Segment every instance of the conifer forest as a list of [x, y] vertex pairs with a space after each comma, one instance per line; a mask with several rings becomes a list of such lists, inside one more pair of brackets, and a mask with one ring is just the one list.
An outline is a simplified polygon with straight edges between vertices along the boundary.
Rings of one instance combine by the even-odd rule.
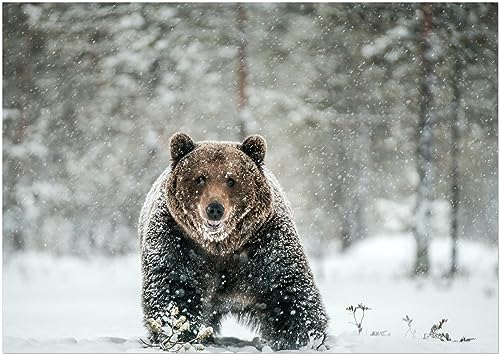
[[[170, 164], [169, 140], [175, 132], [185, 132], [196, 141], [243, 141], [248, 135], [259, 134], [268, 142], [264, 165], [276, 176], [293, 212], [295, 224], [330, 318], [329, 339], [322, 350], [343, 352], [498, 352], [498, 3], [46, 3], [2, 3], [3, 83], [2, 158], [3, 352], [109, 352], [142, 351], [145, 329], [141, 319], [138, 221], [140, 210], [154, 181]], [[273, 351], [257, 338], [258, 332], [231, 318], [223, 324], [218, 344], [205, 347], [205, 351]]]

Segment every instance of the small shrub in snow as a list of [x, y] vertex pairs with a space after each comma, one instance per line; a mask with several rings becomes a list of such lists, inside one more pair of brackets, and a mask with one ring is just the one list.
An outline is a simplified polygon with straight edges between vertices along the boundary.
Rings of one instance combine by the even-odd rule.
[[461, 342], [468, 342], [474, 340], [475, 340], [475, 338], [471, 338], [463, 337], [458, 341]]
[[[351, 324], [355, 324], [358, 330], [358, 334], [361, 334], [362, 330], [362, 323], [365, 315], [365, 311], [371, 309], [361, 303], [360, 303], [356, 306], [351, 305], [345, 309], [351, 313], [352, 313], [354, 319], [354, 323], [351, 322]], [[360, 318], [359, 322], [356, 316], [356, 312], [360, 309], [362, 313], [361, 316], [361, 320]]]
[[[354, 323], [350, 322], [350, 324], [352, 324], [356, 325], [358, 332], [358, 334], [361, 334], [362, 330], [363, 330], [362, 325], [363, 320], [365, 316], [365, 311], [370, 310], [372, 309], [366, 306], [361, 303], [360, 303], [356, 306], [351, 305], [345, 309], [350, 312], [352, 315], [354, 319]], [[390, 336], [390, 334], [387, 330], [377, 331], [375, 330], [370, 333], [370, 336]], [[358, 321], [356, 314], [357, 311], [361, 311], [361, 319]]]
[[433, 325], [432, 326], [429, 333], [424, 333], [423, 339], [431, 338], [438, 339], [444, 342], [444, 341], [463, 342], [468, 342], [473, 340], [476, 338], [471, 338], [463, 337], [459, 340], [454, 340], [453, 341], [448, 332], [440, 332], [441, 329], [442, 331], [443, 326], [447, 321], [447, 319], [441, 319], [439, 322]]
[[438, 339], [442, 341], [451, 341], [451, 339], [449, 335], [449, 333], [439, 332], [443, 327], [444, 323], [446, 323], [448, 319], [441, 319], [439, 322], [433, 325], [432, 326], [429, 333], [424, 333], [423, 339], [432, 338]]
[[370, 334], [370, 336], [390, 336], [390, 332], [387, 331], [387, 330], [384, 330], [380, 331], [372, 331]]
[[177, 307], [173, 306], [168, 309], [168, 316], [163, 316], [162, 318], [154, 319], [151, 318], [147, 320], [147, 325], [153, 334], [156, 336], [157, 342], [153, 343], [148, 343], [141, 339], [142, 343], [147, 347], [156, 348], [166, 351], [172, 351], [176, 352], [183, 349], [188, 351], [192, 349], [199, 351], [204, 350], [204, 346], [201, 342], [214, 334], [212, 327], [203, 327], [200, 329], [195, 337], [189, 340], [182, 340], [190, 329], [190, 324], [188, 319], [183, 315], [181, 315]]
[[405, 323], [406, 322], [408, 328], [405, 334], [405, 336], [409, 333], [413, 334], [411, 335], [414, 336], [415, 336], [416, 332], [412, 327], [413, 318], [412, 320], [408, 315], [404, 315], [406, 316], [402, 319]]

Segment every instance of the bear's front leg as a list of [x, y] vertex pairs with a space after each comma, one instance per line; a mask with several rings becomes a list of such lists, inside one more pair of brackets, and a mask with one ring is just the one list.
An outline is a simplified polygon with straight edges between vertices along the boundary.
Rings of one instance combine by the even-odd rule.
[[[197, 280], [192, 271], [186, 269], [178, 259], [174, 262], [166, 255], [153, 255], [143, 255], [143, 278], [142, 301], [145, 323], [151, 318], [156, 320], [160, 319], [164, 327], [170, 320], [170, 311], [173, 307], [177, 307], [179, 311], [178, 318], [182, 315], [186, 317], [189, 322], [189, 328], [178, 335], [180, 341], [188, 341], [194, 338], [200, 328], [203, 324], [203, 313], [202, 290]], [[159, 339], [158, 334], [156, 334], [149, 328], [151, 341], [156, 343]]]
[[277, 243], [271, 248], [266, 250], [257, 264], [258, 276], [254, 287], [257, 294], [257, 301], [256, 310], [252, 312], [261, 325], [261, 336], [270, 342], [274, 350], [286, 349], [298, 349], [309, 344], [318, 346], [324, 342], [326, 338], [327, 316], [312, 274], [300, 245], [281, 244]]
[[[298, 349], [314, 342], [318, 346], [323, 343], [326, 338], [325, 326], [326, 318], [321, 306], [317, 307], [307, 299], [307, 296], [276, 288], [275, 291], [262, 298], [261, 307], [270, 308], [265, 312], [261, 312], [260, 316], [262, 327], [262, 337], [271, 342], [271, 346], [276, 350], [289, 349]], [[276, 300], [277, 296], [282, 300]]]

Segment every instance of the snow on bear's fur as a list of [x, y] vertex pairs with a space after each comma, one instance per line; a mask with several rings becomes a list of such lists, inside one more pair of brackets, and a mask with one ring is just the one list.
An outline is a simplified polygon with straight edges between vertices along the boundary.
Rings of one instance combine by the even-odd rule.
[[[222, 317], [228, 313], [235, 314], [242, 321], [259, 330], [262, 338], [268, 341], [274, 349], [294, 349], [324, 342], [326, 335], [327, 318], [319, 293], [299, 239], [288, 203], [275, 178], [264, 166], [266, 147], [265, 139], [257, 135], [248, 137], [243, 143], [223, 142], [195, 142], [185, 133], [177, 133], [170, 140], [172, 163], [156, 181], [148, 194], [139, 219], [143, 279], [142, 300], [144, 320], [161, 318], [171, 304], [176, 305], [192, 324], [185, 337], [193, 337], [202, 326], [212, 326], [217, 332]], [[150, 340], [156, 340], [153, 333]]]

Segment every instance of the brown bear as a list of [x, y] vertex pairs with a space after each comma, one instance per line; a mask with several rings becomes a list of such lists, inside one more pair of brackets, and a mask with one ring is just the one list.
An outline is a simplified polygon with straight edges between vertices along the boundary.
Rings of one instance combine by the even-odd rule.
[[[243, 143], [223, 142], [195, 142], [185, 133], [177, 133], [170, 140], [171, 164], [155, 182], [141, 211], [139, 222], [143, 278], [142, 303], [145, 320], [163, 316], [168, 305], [175, 305], [190, 321], [190, 336], [195, 335], [201, 326], [211, 326], [217, 331], [223, 316], [230, 313], [259, 330], [262, 338], [268, 341], [274, 349], [297, 349], [307, 345], [323, 343], [326, 337], [327, 316], [298, 236], [289, 205], [274, 176], [263, 166], [267, 143], [260, 135], [249, 136]], [[152, 333], [151, 340], [156, 341]]]

